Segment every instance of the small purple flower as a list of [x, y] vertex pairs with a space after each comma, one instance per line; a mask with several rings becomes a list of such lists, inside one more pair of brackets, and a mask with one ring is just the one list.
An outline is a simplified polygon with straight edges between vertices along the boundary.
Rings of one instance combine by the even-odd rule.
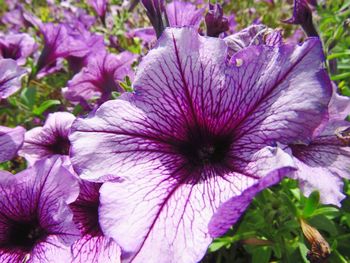
[[23, 127], [19, 126], [15, 127], [16, 128], [11, 128], [3, 126], [0, 126], [0, 163], [3, 162], [10, 160], [14, 157], [15, 157], [19, 149], [22, 145], [23, 143], [25, 130]]
[[[235, 54], [227, 64], [227, 46], [222, 39], [199, 36], [195, 28], [168, 28], [164, 32], [156, 47], [148, 53], [139, 66], [135, 77], [133, 94], [123, 94], [119, 99], [106, 102], [93, 115], [85, 119], [77, 119], [73, 124], [70, 138], [72, 145], [70, 155], [74, 169], [84, 179], [98, 182], [119, 179], [119, 183], [112, 181], [105, 182], [101, 188], [100, 226], [105, 235], [112, 237], [125, 252], [123, 258], [128, 262], [184, 262], [198, 262], [206, 252], [208, 245], [218, 233], [223, 233], [238, 219], [257, 192], [277, 182], [294, 170], [293, 158], [281, 149], [278, 144], [286, 145], [298, 141], [308, 141], [326, 117], [331, 93], [331, 84], [322, 63], [324, 59], [320, 41], [312, 38], [300, 46], [284, 45], [273, 47], [261, 45], [248, 47]], [[233, 209], [230, 214], [217, 214], [228, 200]]]
[[169, 26], [169, 22], [167, 16], [167, 14], [165, 8], [165, 1], [163, 0], [141, 0], [142, 3], [146, 10], [147, 15], [156, 33], [158, 39], [160, 37], [165, 28], [165, 27]]
[[214, 5], [209, 3], [209, 10], [205, 17], [205, 21], [207, 29], [207, 35], [213, 37], [217, 37], [222, 33], [229, 30], [229, 22], [227, 18], [223, 16], [223, 10], [221, 5], [220, 4], [216, 4]]
[[329, 119], [327, 123], [321, 127], [320, 134], [315, 136], [308, 144], [299, 144], [297, 143], [289, 145], [295, 160], [298, 169], [292, 177], [299, 180], [301, 188], [307, 197], [313, 190], [319, 190], [321, 201], [326, 204], [332, 204], [340, 206], [340, 201], [346, 197], [343, 193], [343, 183], [342, 178], [350, 179], [350, 173], [347, 168], [350, 167], [350, 135], [349, 131], [350, 123], [344, 120], [350, 112], [350, 98], [338, 95], [336, 91], [336, 87], [334, 87], [334, 92], [329, 105]]
[[80, 194], [76, 201], [69, 205], [73, 213], [73, 220], [83, 236], [72, 245], [73, 263], [77, 263], [92, 262], [96, 263], [115, 262], [120, 262], [120, 258], [121, 252], [119, 246], [111, 238], [105, 237], [99, 224], [99, 208], [100, 204], [99, 197], [100, 196], [99, 191], [101, 184], [84, 181], [80, 181]]
[[319, 36], [317, 31], [313, 23], [312, 15], [312, 11], [308, 5], [308, 1], [306, 0], [294, 0], [294, 4], [293, 15], [290, 19], [285, 20], [284, 22], [290, 24], [296, 24], [301, 25], [301, 26], [307, 35], [307, 36], [312, 37], [317, 37]]
[[125, 91], [120, 86], [118, 81], [122, 81], [127, 75], [132, 77], [133, 72], [131, 66], [136, 56], [129, 52], [125, 51], [117, 55], [105, 52], [103, 55], [95, 56], [94, 59], [91, 59], [88, 65], [70, 81], [68, 83], [68, 87], [63, 90], [64, 96], [69, 100], [73, 102], [79, 102], [81, 99], [88, 100], [95, 98], [99, 98], [99, 104], [111, 98], [112, 92], [121, 92]]
[[89, 31], [83, 30], [82, 31], [76, 32], [74, 33], [76, 34], [80, 34], [75, 37], [75, 38], [80, 40], [84, 42], [86, 46], [86, 55], [82, 56], [69, 55], [66, 59], [67, 60], [69, 64], [69, 68], [73, 71], [74, 74], [78, 73], [80, 70], [88, 65], [90, 59], [94, 59], [99, 56], [103, 56], [106, 52], [106, 47], [104, 43], [104, 37], [101, 35], [90, 33]]
[[166, 5], [166, 10], [169, 22], [170, 27], [183, 26], [192, 26], [198, 29], [201, 22], [203, 18], [203, 15], [205, 10], [203, 8], [197, 9], [195, 5], [191, 3], [187, 2], [184, 2], [177, 0], [174, 1]]
[[104, 21], [107, 9], [107, 1], [105, 0], [88, 0], [87, 3], [94, 8], [94, 9], [98, 15], [101, 19], [103, 21]]
[[42, 22], [39, 26], [40, 30], [44, 37], [44, 48], [42, 51], [37, 63], [37, 72], [41, 72], [44, 68], [49, 67], [56, 63], [58, 58], [65, 58], [71, 56], [81, 57], [87, 54], [88, 50], [84, 42], [78, 39], [76, 39], [71, 35], [68, 27], [63, 24], [56, 25], [51, 23], [42, 24]]
[[23, 146], [19, 152], [19, 155], [23, 156], [28, 161], [32, 164], [36, 161], [41, 159], [55, 155], [69, 155], [70, 143], [68, 137], [70, 130], [72, 124], [76, 117], [70, 113], [66, 112], [56, 112], [49, 115], [43, 127], [37, 127], [30, 130], [25, 133], [25, 137]]
[[0, 175], [0, 261], [6, 263], [39, 262], [47, 263], [56, 262], [70, 262], [71, 257], [70, 246], [73, 242], [79, 238], [79, 232], [72, 220], [73, 215], [68, 206], [68, 204], [72, 202], [77, 198], [79, 191], [78, 184], [76, 178], [63, 167], [61, 159], [56, 158], [42, 160], [38, 162], [32, 167], [15, 175], [2, 171]]
[[25, 33], [20, 33], [16, 34], [9, 34], [0, 37], [0, 58], [11, 59], [16, 60], [18, 65], [24, 65], [26, 61], [26, 58], [33, 54], [37, 49], [37, 45], [34, 39], [29, 35]]
[[17, 91], [21, 88], [21, 79], [26, 72], [26, 71], [18, 66], [15, 60], [11, 59], [1, 59], [0, 57], [0, 100], [8, 97]]

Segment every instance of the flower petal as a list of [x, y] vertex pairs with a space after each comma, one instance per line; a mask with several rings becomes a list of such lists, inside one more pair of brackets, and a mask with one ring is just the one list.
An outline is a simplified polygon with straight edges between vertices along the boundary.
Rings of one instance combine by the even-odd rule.
[[25, 70], [17, 66], [17, 62], [12, 59], [0, 59], [0, 99], [4, 99], [8, 97], [17, 91], [21, 88], [21, 80], [22, 76], [27, 72]]
[[0, 163], [3, 162], [10, 160], [17, 154], [17, 152], [22, 145], [23, 143], [25, 130], [22, 126], [18, 126], [15, 128], [10, 128], [2, 126], [0, 126]]

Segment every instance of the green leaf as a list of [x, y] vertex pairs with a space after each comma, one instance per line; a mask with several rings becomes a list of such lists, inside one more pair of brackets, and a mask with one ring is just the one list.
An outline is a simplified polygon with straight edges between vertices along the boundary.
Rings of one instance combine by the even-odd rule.
[[255, 248], [252, 254], [252, 263], [268, 263], [270, 259], [272, 251], [271, 247], [259, 247]]
[[35, 105], [36, 97], [36, 88], [34, 87], [27, 87], [23, 89], [20, 95], [21, 100], [23, 104], [27, 106], [29, 109], [33, 109], [34, 105]]
[[40, 116], [49, 108], [55, 105], [59, 105], [62, 103], [58, 100], [47, 100], [43, 102], [39, 107], [34, 109], [32, 112], [34, 114], [38, 116]]
[[307, 200], [303, 210], [303, 217], [306, 218], [310, 217], [314, 212], [317, 208], [319, 204], [320, 196], [319, 192], [317, 191], [315, 191], [311, 193]]

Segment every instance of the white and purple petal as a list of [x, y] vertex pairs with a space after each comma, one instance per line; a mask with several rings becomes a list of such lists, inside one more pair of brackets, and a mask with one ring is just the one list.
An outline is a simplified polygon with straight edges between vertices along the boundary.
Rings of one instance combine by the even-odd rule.
[[0, 163], [3, 162], [10, 160], [14, 157], [15, 157], [18, 151], [22, 145], [24, 140], [25, 129], [23, 127], [19, 126], [15, 127], [16, 128], [11, 128], [3, 126], [0, 126]]
[[0, 100], [6, 98], [10, 96], [21, 88], [21, 79], [26, 72], [26, 71], [18, 66], [15, 60], [11, 59], [1, 59], [0, 57]]

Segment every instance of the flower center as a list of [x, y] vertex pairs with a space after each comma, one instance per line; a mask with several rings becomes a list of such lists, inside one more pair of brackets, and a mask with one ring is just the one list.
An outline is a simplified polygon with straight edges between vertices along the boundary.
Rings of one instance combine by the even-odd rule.
[[101, 184], [94, 183], [94, 184], [90, 183], [90, 187], [88, 188], [83, 186], [82, 189], [83, 189], [81, 194], [75, 202], [70, 205], [74, 215], [73, 219], [83, 235], [99, 236], [103, 235], [102, 231], [99, 224], [98, 208], [99, 206], [99, 189], [101, 186]]
[[20, 222], [15, 222], [11, 224], [9, 231], [9, 245], [12, 247], [17, 247], [22, 249], [26, 251], [30, 251], [34, 247], [36, 243], [43, 239], [47, 236], [47, 232], [41, 227], [37, 219], [33, 219], [35, 220]]
[[179, 153], [184, 156], [187, 161], [188, 165], [194, 167], [202, 167], [205, 165], [217, 165], [224, 164], [227, 159], [232, 140], [230, 136], [220, 135], [209, 135], [203, 136], [204, 135], [193, 138], [193, 136], [189, 136], [189, 139], [185, 142], [180, 143], [178, 149]]
[[57, 137], [54, 143], [50, 145], [49, 146], [50, 151], [55, 154], [65, 155], [69, 155], [70, 143], [70, 142], [68, 139], [61, 136], [60, 136], [58, 137]]

